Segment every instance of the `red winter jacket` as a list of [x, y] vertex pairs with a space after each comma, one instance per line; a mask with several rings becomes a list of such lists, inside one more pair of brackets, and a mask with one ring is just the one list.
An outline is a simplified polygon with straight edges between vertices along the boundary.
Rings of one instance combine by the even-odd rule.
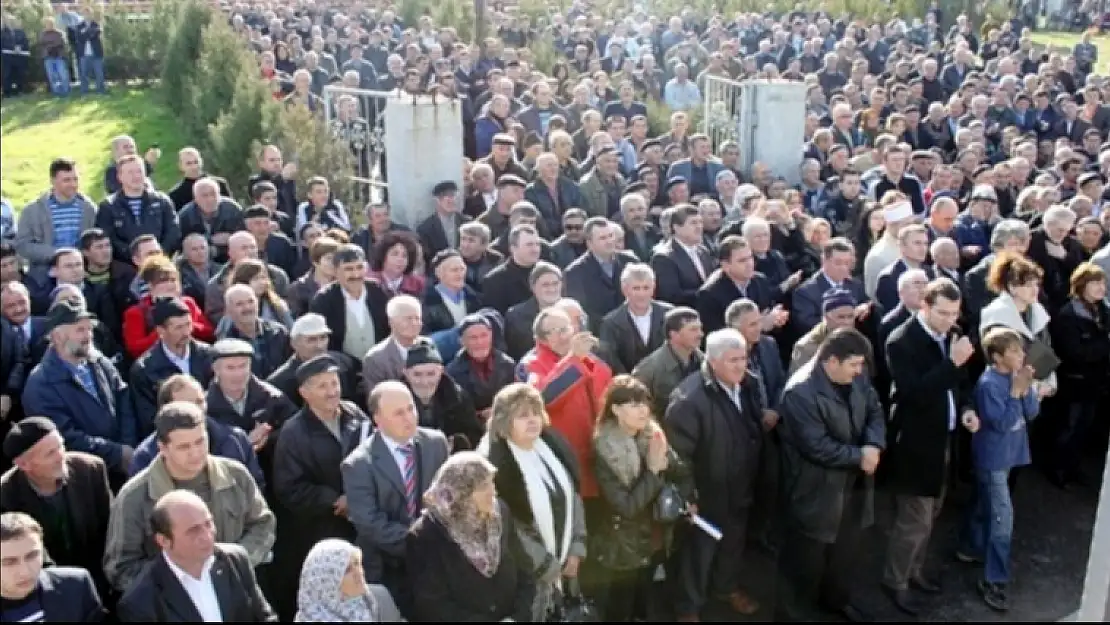
[[[152, 298], [146, 294], [140, 301], [126, 310], [123, 317], [123, 341], [127, 354], [132, 358], [138, 358], [157, 342], [158, 336], [151, 320]], [[215, 329], [192, 298], [188, 296], [181, 297], [189, 310], [193, 325], [193, 338], [201, 342], [210, 343], [215, 340]]]

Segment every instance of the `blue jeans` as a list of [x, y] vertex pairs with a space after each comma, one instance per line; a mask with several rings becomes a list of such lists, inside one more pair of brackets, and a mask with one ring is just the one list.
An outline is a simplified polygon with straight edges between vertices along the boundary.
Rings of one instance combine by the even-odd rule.
[[989, 471], [975, 470], [976, 489], [973, 504], [968, 508], [961, 543], [961, 552], [967, 555], [981, 557], [984, 561], [984, 578], [987, 582], [1004, 584], [1010, 582], [1010, 566], [1014, 516], [1008, 481], [1010, 470]]
[[81, 56], [78, 62], [79, 78], [82, 94], [88, 93], [89, 81], [90, 75], [96, 78], [96, 90], [100, 93], [105, 93], [104, 76], [104, 59], [90, 56]]
[[66, 58], [46, 58], [44, 61], [44, 68], [51, 93], [58, 96], [66, 96], [70, 91], [70, 76]]

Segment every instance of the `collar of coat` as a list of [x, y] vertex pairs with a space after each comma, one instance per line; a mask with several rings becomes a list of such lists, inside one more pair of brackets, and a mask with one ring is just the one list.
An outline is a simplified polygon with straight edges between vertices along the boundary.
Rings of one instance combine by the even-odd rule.
[[[146, 477], [148, 494], [152, 501], [158, 501], [161, 497], [177, 488], [165, 465], [165, 460], [160, 454], [146, 470]], [[234, 479], [230, 476], [225, 467], [223, 460], [217, 457], [209, 456], [205, 470], [207, 474], [213, 494], [231, 488], [235, 485]]]

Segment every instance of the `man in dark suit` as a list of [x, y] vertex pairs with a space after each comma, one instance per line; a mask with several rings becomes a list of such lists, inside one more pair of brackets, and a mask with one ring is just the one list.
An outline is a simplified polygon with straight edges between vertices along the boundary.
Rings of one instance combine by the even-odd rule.
[[934, 276], [931, 269], [924, 265], [928, 255], [929, 248], [928, 233], [925, 227], [919, 224], [911, 224], [902, 228], [897, 234], [900, 258], [880, 272], [876, 290], [876, 299], [883, 311], [890, 311], [898, 305], [898, 289], [899, 279], [902, 274], [910, 269], [923, 268], [931, 280]]
[[641, 360], [663, 345], [667, 339], [665, 328], [665, 317], [674, 307], [667, 303], [654, 300], [655, 282], [654, 273], [648, 265], [641, 263], [634, 263], [626, 266], [620, 278], [621, 291], [626, 301], [602, 319], [599, 332], [600, 341], [614, 357], [617, 368], [629, 372], [633, 371]]
[[920, 312], [891, 333], [887, 343], [887, 360], [893, 383], [893, 406], [887, 439], [891, 441], [888, 484], [895, 495], [896, 517], [890, 534], [882, 586], [898, 609], [912, 616], [920, 612], [922, 605], [910, 588], [929, 594], [942, 592], [939, 584], [925, 576], [923, 568], [934, 521], [939, 514], [943, 503], [950, 466], [950, 451], [953, 437], [960, 423], [974, 433], [980, 424], [964, 388], [966, 377], [963, 368], [973, 354], [974, 348], [967, 336], [958, 338], [952, 332], [960, 315], [960, 291], [950, 280], [942, 278], [931, 282], [924, 291]]
[[357, 532], [357, 543], [363, 553], [363, 567], [367, 581], [385, 585], [404, 615], [411, 611], [411, 593], [408, 587], [404, 560], [406, 535], [411, 524], [421, 515], [423, 494], [450, 453], [446, 437], [437, 430], [419, 427], [413, 395], [403, 383], [391, 380], [381, 383], [371, 391], [368, 405], [378, 430], [355, 449], [342, 463], [343, 482], [348, 501], [350, 519]]
[[702, 219], [697, 208], [687, 203], [676, 207], [672, 221], [673, 237], [659, 246], [651, 259], [651, 265], [656, 275], [658, 298], [678, 306], [696, 307], [696, 293], [714, 269], [715, 263], [703, 244], [703, 230]]
[[[868, 303], [868, 298], [862, 283], [850, 276], [855, 265], [856, 253], [854, 245], [847, 238], [837, 237], [828, 241], [822, 249], [822, 263], [821, 270], [802, 283], [793, 293], [791, 312], [791, 319], [799, 337], [805, 334], [823, 320], [822, 302], [825, 293], [833, 289], [847, 289], [857, 302]], [[865, 316], [870, 313], [870, 306], [860, 305], [860, 315]]]
[[[323, 316], [330, 331], [328, 350], [344, 353], [360, 361], [374, 344], [388, 336], [389, 326], [386, 314], [386, 304], [388, 297], [379, 285], [365, 279], [366, 261], [364, 252], [357, 245], [346, 244], [333, 254], [333, 264], [336, 270], [336, 282], [320, 290], [313, 298], [310, 304], [310, 311]], [[349, 321], [358, 327], [349, 327]]]
[[156, 504], [150, 516], [150, 522], [155, 541], [164, 556], [150, 560], [118, 604], [118, 615], [122, 622], [163, 623], [168, 622], [277, 622], [277, 617], [260, 590], [246, 550], [236, 544], [216, 544], [211, 512], [202, 499], [191, 491], [177, 490], [163, 495]]
[[590, 331], [597, 333], [603, 318], [623, 303], [624, 299], [621, 286], [621, 276], [624, 268], [637, 261], [633, 255], [618, 251], [616, 247], [614, 224], [604, 217], [592, 217], [585, 222], [584, 232], [588, 251], [568, 266], [565, 272], [566, 295], [580, 303], [587, 314]]
[[1052, 129], [1054, 138], [1067, 138], [1074, 146], [1082, 146], [1085, 132], [1091, 127], [1090, 123], [1078, 117], [1078, 107], [1072, 95], [1063, 92], [1056, 99], [1056, 104], [1062, 115], [1060, 119], [1055, 122]]
[[737, 299], [746, 298], [754, 302], [762, 312], [770, 310], [783, 296], [780, 286], [773, 283], [763, 274], [755, 271], [755, 259], [753, 251], [745, 239], [736, 235], [729, 235], [722, 241], [718, 251], [719, 268], [711, 274], [704, 285], [697, 291], [696, 306], [707, 333], [726, 326], [725, 313], [729, 305]]
[[537, 314], [542, 310], [558, 302], [562, 296], [564, 283], [562, 270], [550, 263], [540, 260], [532, 269], [528, 277], [529, 288], [533, 296], [511, 307], [505, 316], [505, 332], [506, 352], [513, 360], [518, 360], [535, 346], [532, 326]]
[[439, 252], [445, 249], [459, 249], [459, 228], [472, 219], [458, 212], [458, 187], [454, 181], [443, 181], [433, 187], [433, 195], [435, 199], [435, 212], [417, 226], [416, 232], [420, 239], [425, 258], [425, 264], [430, 268], [432, 259]]
[[486, 305], [504, 314], [513, 306], [527, 299], [529, 276], [532, 269], [541, 258], [542, 248], [542, 241], [535, 227], [527, 225], [518, 225], [510, 231], [507, 239], [510, 254], [502, 264], [488, 273], [481, 284], [481, 291]]
[[0, 515], [0, 568], [2, 572], [0, 620], [4, 622], [99, 622], [104, 620], [105, 612], [90, 574], [82, 568], [59, 566], [43, 568], [46, 552], [43, 541], [43, 528], [34, 518], [22, 512], [7, 512]]
[[180, 298], [158, 300], [153, 307], [152, 322], [160, 339], [133, 364], [130, 371], [129, 382], [133, 397], [139, 437], [144, 437], [153, 431], [153, 421], [157, 408], [157, 395], [160, 384], [170, 376], [181, 373], [195, 377], [203, 386], [207, 386], [212, 377], [212, 358], [211, 347], [192, 338], [193, 327], [189, 309]]
[[[90, 454], [66, 451], [63, 439], [55, 424], [45, 417], [31, 416], [14, 425], [4, 441], [4, 455], [14, 459], [15, 466], [0, 477], [0, 513], [18, 512], [27, 514], [44, 526], [39, 537], [54, 564], [82, 568], [90, 571], [106, 603], [108, 588], [102, 565], [112, 498], [106, 467], [103, 460]], [[63, 510], [64, 522], [58, 523], [58, 513]]]
[[924, 291], [930, 280], [929, 276], [924, 269], [910, 269], [899, 275], [897, 288], [898, 296], [898, 304], [884, 314], [879, 327], [879, 345], [875, 346], [878, 352], [877, 356], [882, 357], [885, 352], [886, 342], [893, 331], [902, 325], [918, 312]]

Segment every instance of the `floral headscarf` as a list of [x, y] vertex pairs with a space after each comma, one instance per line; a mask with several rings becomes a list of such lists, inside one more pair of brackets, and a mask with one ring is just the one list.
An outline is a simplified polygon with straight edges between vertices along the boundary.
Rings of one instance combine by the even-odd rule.
[[475, 506], [473, 496], [476, 490], [491, 479], [496, 470], [484, 457], [475, 452], [461, 452], [451, 456], [440, 468], [424, 497], [427, 511], [444, 526], [452, 540], [457, 544], [474, 567], [486, 577], [494, 576], [499, 567], [501, 556], [502, 519], [497, 508], [489, 515], [480, 514]]
[[379, 616], [376, 604], [369, 593], [356, 597], [345, 597], [341, 591], [342, 581], [357, 551], [356, 547], [345, 541], [337, 539], [326, 539], [317, 543], [310, 551], [303, 564], [297, 598], [298, 609], [294, 622], [377, 622]]

